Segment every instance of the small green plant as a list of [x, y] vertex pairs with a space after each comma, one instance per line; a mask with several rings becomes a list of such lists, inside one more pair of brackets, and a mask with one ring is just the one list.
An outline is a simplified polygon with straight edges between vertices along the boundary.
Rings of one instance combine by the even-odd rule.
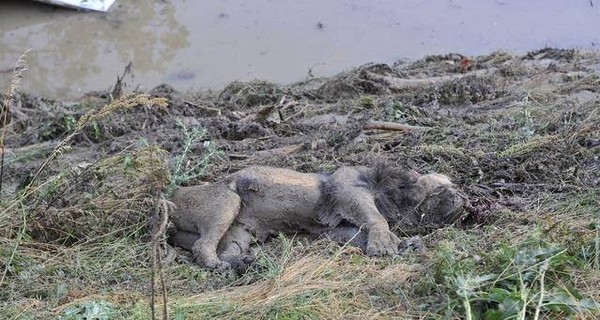
[[580, 248], [580, 257], [589, 267], [593, 269], [600, 270], [600, 227], [598, 223], [592, 222], [588, 227], [591, 229], [595, 230], [595, 236], [591, 242], [585, 245]]
[[401, 102], [394, 102], [396, 103], [391, 103], [387, 104], [385, 110], [387, 115], [390, 120], [399, 120], [404, 118], [407, 116], [404, 104]]
[[63, 120], [64, 120], [64, 124], [68, 132], [71, 132], [75, 130], [77, 126], [77, 120], [71, 115], [66, 115]]
[[375, 99], [371, 96], [361, 96], [358, 100], [358, 104], [360, 107], [370, 109], [374, 107], [375, 105]]
[[93, 138], [96, 140], [100, 140], [102, 136], [102, 131], [98, 122], [93, 122], [92, 126], [93, 132]]
[[402, 101], [389, 101], [384, 104], [384, 111], [388, 120], [402, 122], [402, 123], [419, 124], [423, 124], [423, 119], [430, 118], [430, 114], [422, 108], [420, 108], [414, 105], [410, 104], [403, 103]]
[[465, 319], [539, 319], [543, 316], [557, 315], [592, 314], [599, 311], [596, 303], [585, 297], [569, 284], [571, 280], [568, 272], [569, 268], [580, 264], [580, 260], [576, 257], [568, 254], [567, 250], [550, 244], [540, 240], [538, 235], [534, 235], [530, 240], [517, 248], [501, 247], [487, 259], [490, 264], [486, 269], [464, 262], [472, 259], [458, 259], [449, 250], [442, 248], [438, 258], [438, 269], [453, 292], [450, 294], [456, 298], [453, 310], [461, 304]]
[[517, 121], [517, 125], [519, 126], [519, 130], [522, 138], [526, 141], [530, 140], [534, 136], [535, 132], [534, 123], [533, 118], [530, 111], [526, 107], [518, 114]]
[[106, 302], [100, 301], [89, 301], [81, 304], [72, 306], [66, 309], [63, 314], [60, 318], [62, 320], [106, 320], [119, 318], [119, 312], [115, 310], [112, 304]]
[[204, 128], [198, 127], [189, 128], [178, 120], [177, 125], [181, 128], [184, 140], [183, 141], [183, 149], [175, 158], [174, 167], [171, 174], [171, 179], [170, 183], [167, 187], [166, 193], [169, 197], [177, 187], [183, 184], [201, 177], [205, 174], [207, 166], [211, 160], [219, 154], [219, 152], [211, 141], [202, 142], [205, 152], [200, 160], [196, 161], [190, 160], [193, 146], [202, 141], [202, 139], [206, 137], [206, 131]]

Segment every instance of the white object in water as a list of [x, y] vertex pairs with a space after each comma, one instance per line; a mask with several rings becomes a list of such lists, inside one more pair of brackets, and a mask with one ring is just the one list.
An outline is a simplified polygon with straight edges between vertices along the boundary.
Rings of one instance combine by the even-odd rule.
[[72, 8], [89, 10], [105, 12], [108, 11], [111, 6], [116, 0], [36, 0], [36, 1], [50, 4], [60, 6], [68, 7]]

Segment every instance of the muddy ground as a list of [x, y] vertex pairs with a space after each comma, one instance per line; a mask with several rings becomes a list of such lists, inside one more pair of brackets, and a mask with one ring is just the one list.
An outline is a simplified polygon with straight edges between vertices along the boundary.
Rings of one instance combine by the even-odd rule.
[[[577, 260], [561, 266], [559, 271], [573, 276], [565, 280], [557, 270], [547, 288], [574, 288], [567, 307], [554, 309], [514, 298], [525, 319], [539, 310], [546, 317], [569, 314], [587, 318], [598, 312], [598, 240], [600, 169], [600, 53], [546, 48], [520, 57], [500, 52], [475, 58], [454, 54], [427, 57], [414, 63], [370, 64], [328, 79], [315, 78], [287, 86], [258, 81], [232, 83], [219, 92], [180, 93], [165, 84], [139, 96], [119, 96], [119, 91], [88, 94], [75, 101], [57, 101], [20, 92], [13, 101], [4, 96], [9, 111], [4, 133], [0, 264], [3, 272], [0, 308], [13, 317], [77, 318], [88, 312], [104, 312], [118, 318], [148, 318], [152, 270], [165, 276], [164, 293], [157, 279], [155, 308], [160, 310], [161, 296], [167, 294], [170, 314], [176, 318], [229, 317], [302, 319], [363, 317], [374, 318], [408, 317], [461, 318], [467, 313], [482, 317], [507, 312], [506, 300], [490, 298], [504, 278], [499, 275], [493, 285], [481, 277], [509, 270], [535, 237], [536, 248], [545, 252], [533, 255], [537, 262], [555, 263], [552, 248]], [[439, 172], [449, 175], [470, 200], [462, 219], [454, 226], [421, 236], [426, 248], [397, 259], [369, 259], [359, 252], [324, 242], [312, 243], [302, 237], [278, 238], [259, 250], [263, 258], [244, 276], [218, 274], [197, 268], [182, 251], [159, 271], [156, 254], [162, 254], [160, 239], [149, 249], [153, 232], [160, 235], [155, 223], [164, 216], [161, 205], [174, 184], [186, 185], [220, 180], [227, 174], [253, 164], [277, 166], [305, 172], [330, 172], [342, 165], [367, 165], [381, 159], [422, 172]], [[469, 291], [474, 300], [468, 308], [469, 296], [455, 287], [468, 275], [480, 281], [481, 291]], [[535, 277], [528, 283], [504, 285], [501, 290], [523, 289], [546, 280]], [[186, 149], [191, 152], [184, 161], [179, 160]], [[35, 69], [23, 75], [35, 78]], [[305, 267], [315, 266], [307, 277]], [[359, 281], [355, 274], [369, 275]]]

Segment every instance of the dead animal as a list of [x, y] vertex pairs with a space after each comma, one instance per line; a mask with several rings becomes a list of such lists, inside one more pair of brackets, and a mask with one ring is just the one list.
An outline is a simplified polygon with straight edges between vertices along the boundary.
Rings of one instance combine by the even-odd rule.
[[436, 228], [453, 223], [461, 214], [464, 203], [463, 197], [446, 175], [432, 173], [423, 175], [411, 170], [403, 170], [381, 163], [372, 168], [364, 167], [342, 167], [331, 174], [301, 173], [286, 169], [258, 166], [254, 166], [238, 171], [223, 181], [213, 184], [178, 188], [172, 198], [175, 208], [171, 218], [176, 230], [170, 237], [170, 243], [192, 251], [195, 261], [204, 267], [220, 269], [241, 268], [253, 259], [247, 254], [252, 240], [265, 241], [269, 236], [281, 233], [306, 233], [329, 237], [340, 242], [351, 241], [371, 256], [396, 255], [401, 241], [393, 231], [401, 232], [426, 228]]

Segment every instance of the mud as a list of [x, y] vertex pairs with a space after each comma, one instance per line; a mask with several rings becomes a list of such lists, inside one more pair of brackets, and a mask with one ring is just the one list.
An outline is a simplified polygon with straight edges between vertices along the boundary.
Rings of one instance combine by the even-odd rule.
[[25, 49], [30, 48], [29, 67], [37, 76], [24, 79], [23, 87], [27, 92], [64, 99], [77, 97], [85, 92], [108, 89], [129, 62], [133, 63], [133, 76], [126, 79], [131, 91], [136, 88], [146, 91], [164, 82], [180, 91], [202, 88], [220, 89], [234, 80], [262, 79], [278, 83], [288, 83], [314, 77], [330, 76], [368, 62], [392, 63], [399, 60], [414, 60], [426, 55], [456, 52], [472, 55], [485, 54], [501, 48], [519, 54], [544, 46], [559, 47], [598, 48], [600, 39], [596, 30], [600, 29], [600, 7], [591, 1], [572, 3], [558, 0], [536, 1], [499, 0], [482, 2], [477, 0], [425, 1], [379, 1], [375, 3], [362, 3], [346, 0], [324, 1], [254, 1], [250, 3], [235, 1], [119, 1], [107, 14], [85, 13], [45, 6], [28, 1], [12, 1], [0, 2], [0, 87], [4, 87], [15, 60]]

